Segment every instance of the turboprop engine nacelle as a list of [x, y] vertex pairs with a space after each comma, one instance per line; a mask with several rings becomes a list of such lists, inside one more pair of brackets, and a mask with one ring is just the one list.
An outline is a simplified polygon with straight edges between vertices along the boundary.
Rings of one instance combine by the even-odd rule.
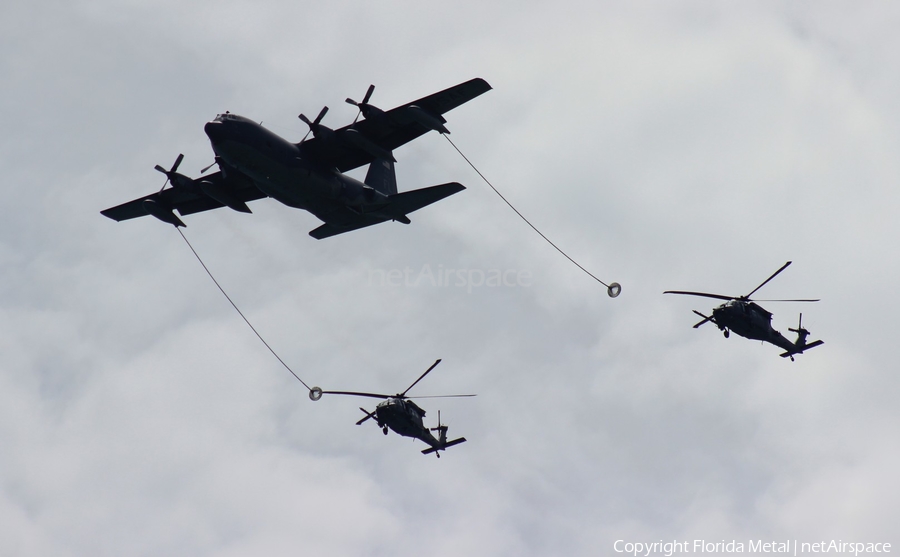
[[173, 225], [177, 227], [186, 227], [186, 225], [175, 215], [171, 209], [152, 199], [146, 199], [142, 202], [142, 206], [147, 213], [162, 221]]

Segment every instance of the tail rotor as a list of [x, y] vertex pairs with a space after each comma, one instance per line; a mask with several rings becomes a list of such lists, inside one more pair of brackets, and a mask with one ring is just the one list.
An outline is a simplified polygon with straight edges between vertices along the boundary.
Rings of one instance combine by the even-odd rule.
[[437, 427], [431, 428], [430, 427], [430, 431], [438, 431], [438, 445], [432, 448], [438, 458], [440, 458], [440, 451], [447, 446], [447, 440], [446, 433], [447, 435], [448, 426], [442, 424], [440, 416], [440, 410], [438, 410], [438, 423]]
[[806, 340], [810, 332], [802, 326], [802, 314], [801, 312], [797, 328], [788, 328], [789, 331], [797, 333], [797, 339], [795, 342], [793, 347], [781, 354], [781, 357], [789, 357], [793, 362], [795, 354], [799, 354], [805, 351], [823, 344], [823, 340], [817, 340], [807, 344]]
[[800, 313], [799, 320], [797, 328], [788, 328], [789, 331], [797, 333], [797, 339], [795, 343], [798, 347], [802, 347], [806, 345], [806, 340], [810, 332], [806, 329], [802, 327], [802, 313]]
[[431, 431], [439, 431], [439, 436], [438, 440], [441, 445], [446, 444], [446, 437], [448, 426], [442, 424], [440, 416], [440, 410], [438, 410], [438, 423], [437, 427], [430, 428]]

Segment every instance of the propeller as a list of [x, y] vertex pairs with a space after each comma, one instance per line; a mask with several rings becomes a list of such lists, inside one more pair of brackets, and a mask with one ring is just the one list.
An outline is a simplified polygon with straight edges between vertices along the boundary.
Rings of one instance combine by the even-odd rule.
[[798, 337], [795, 344], [799, 346], [806, 346], [806, 340], [809, 335], [809, 331], [802, 327], [802, 312], [799, 317], [798, 328], [788, 328], [789, 331], [797, 333]]
[[348, 97], [345, 101], [347, 103], [357, 107], [359, 111], [353, 122], [354, 125], [361, 114], [367, 118], [368, 118], [371, 111], [374, 107], [369, 102], [375, 88], [374, 84], [371, 84], [367, 90], [362, 102], [358, 102]]
[[448, 426], [442, 425], [441, 421], [440, 410], [438, 410], [438, 423], [437, 427], [431, 428], [429, 429], [432, 431], [441, 431], [445, 432], [448, 428]]
[[305, 115], [301, 113], [298, 117], [305, 123], [309, 126], [310, 130], [316, 137], [324, 127], [320, 123], [323, 118], [329, 109], [325, 105], [316, 118], [311, 122]]
[[179, 154], [175, 161], [170, 170], [167, 170], [161, 166], [157, 164], [154, 168], [158, 171], [166, 175], [166, 180], [160, 190], [161, 191], [165, 188], [166, 184], [173, 180], [171, 179], [177, 174], [177, 170], [181, 163], [184, 157], [184, 154]]

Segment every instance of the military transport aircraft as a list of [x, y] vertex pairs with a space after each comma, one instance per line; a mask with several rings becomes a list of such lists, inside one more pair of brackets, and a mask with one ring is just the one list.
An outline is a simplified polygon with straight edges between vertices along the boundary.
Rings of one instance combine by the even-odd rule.
[[[169, 171], [157, 164], [156, 169], [168, 177], [160, 191], [102, 211], [103, 216], [119, 221], [150, 215], [175, 226], [186, 226], [174, 211], [182, 216], [226, 206], [236, 211], [250, 213], [247, 202], [270, 196], [288, 206], [309, 211], [325, 223], [309, 233], [312, 237], [320, 239], [387, 221], [410, 223], [408, 214], [465, 189], [461, 184], [453, 182], [401, 193], [397, 191], [393, 150], [432, 130], [449, 134], [442, 115], [491, 89], [485, 80], [476, 78], [385, 112], [369, 103], [375, 86], [370, 86], [362, 102], [345, 99], [360, 110], [353, 124], [334, 130], [320, 123], [328, 110], [325, 106], [314, 120], [299, 116], [309, 127], [314, 137], [297, 143], [287, 141], [248, 118], [225, 112], [204, 126], [220, 171], [194, 179], [176, 172], [184, 156], [180, 154]], [[363, 183], [343, 173], [367, 164], [369, 168]]]

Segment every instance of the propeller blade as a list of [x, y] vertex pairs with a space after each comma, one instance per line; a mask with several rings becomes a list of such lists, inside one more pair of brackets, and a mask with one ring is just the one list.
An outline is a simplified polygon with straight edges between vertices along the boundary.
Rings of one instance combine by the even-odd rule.
[[361, 105], [366, 105], [371, 97], [375, 87], [372, 83], [369, 87], [364, 97], [362, 102], [358, 102], [348, 97], [344, 100], [347, 103], [361, 108]]
[[314, 121], [314, 124], [318, 125], [328, 111], [329, 110], [327, 106], [324, 106]]
[[443, 426], [441, 422], [440, 410], [438, 410], [438, 415], [437, 426], [433, 428], [430, 428], [431, 431], [441, 431], [442, 429], [446, 430], [446, 426]]
[[313, 124], [312, 123], [305, 115], [301, 113], [298, 117], [311, 128], [312, 128]]
[[790, 265], [791, 265], [792, 261], [788, 261], [780, 268], [767, 279], [764, 281], [752, 291], [742, 298], [748, 299], [757, 291], [770, 281]]
[[385, 399], [391, 398], [391, 395], [378, 394], [374, 393], [361, 392], [343, 391], [329, 391], [323, 390], [322, 393], [325, 394], [330, 394], [343, 395], [356, 396]]
[[371, 97], [373, 93], [375, 88], [374, 84], [370, 84], [370, 85], [366, 93], [362, 102], [362, 104], [367, 104]]
[[809, 332], [802, 327], [802, 313], [800, 313], [799, 318], [798, 327], [797, 329], [789, 328], [788, 330], [792, 332], [796, 332], [799, 333], [802, 331], [806, 332], [808, 334]]
[[201, 174], [203, 174], [205, 173], [211, 168], [215, 165], [219, 163], [218, 158], [217, 156], [213, 163], [212, 163], [206, 167], [205, 167], [201, 170]]
[[175, 162], [170, 171], [172, 173], [176, 172], [182, 161], [184, 157], [184, 155], [183, 154], [179, 154]]
[[708, 293], [689, 291], [664, 291], [664, 294], [673, 294], [690, 295], [725, 300], [729, 300], [738, 299], [735, 297]]
[[441, 359], [437, 359], [418, 379], [411, 384], [408, 388], [397, 396], [403, 398], [407, 392], [414, 386], [442, 361]]

